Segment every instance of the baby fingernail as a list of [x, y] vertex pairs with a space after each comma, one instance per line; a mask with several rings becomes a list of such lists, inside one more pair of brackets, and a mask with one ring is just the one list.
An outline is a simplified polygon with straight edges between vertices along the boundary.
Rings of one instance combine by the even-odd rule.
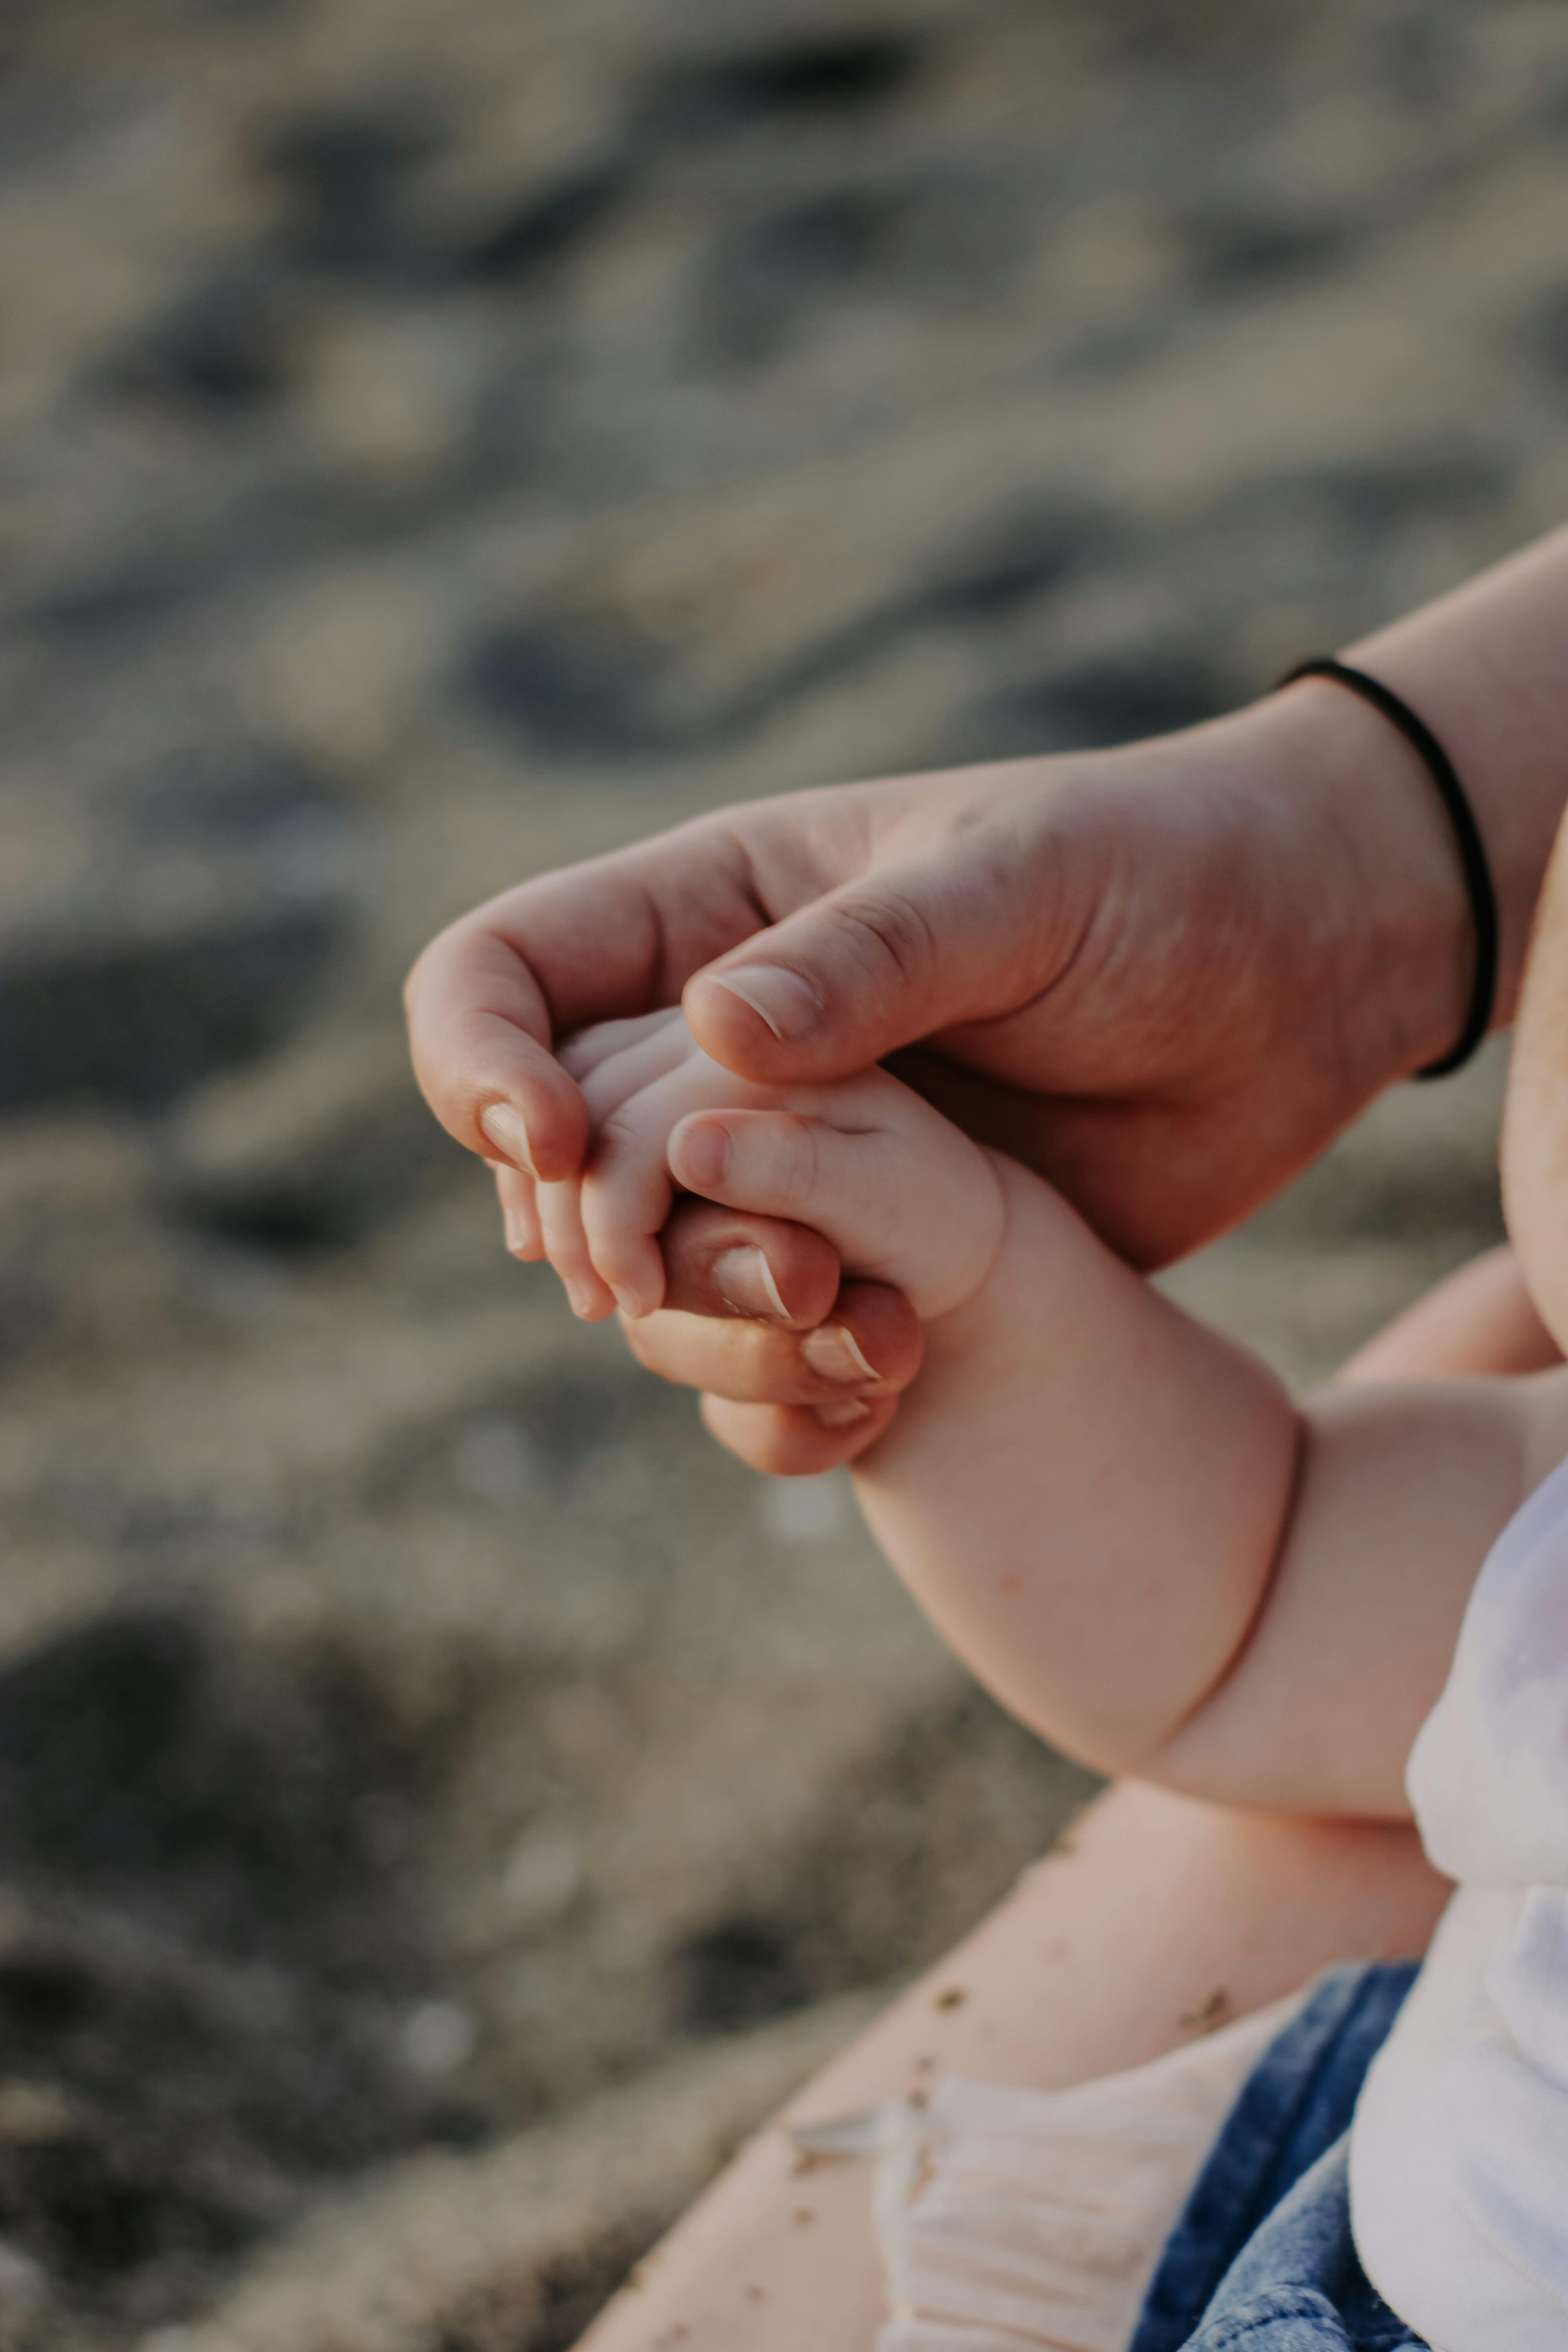
[[801, 1356], [807, 1368], [822, 1379], [839, 1383], [856, 1383], [879, 1381], [880, 1377], [860, 1349], [850, 1330], [841, 1323], [820, 1326], [805, 1336], [801, 1342]]
[[479, 1117], [479, 1124], [488, 1138], [508, 1161], [530, 1175], [536, 1175], [525, 1123], [521, 1114], [508, 1103], [497, 1102], [487, 1107]]
[[820, 1425], [830, 1429], [846, 1426], [867, 1418], [871, 1410], [870, 1405], [859, 1400], [846, 1400], [838, 1402], [808, 1408]]
[[625, 1286], [611, 1286], [619, 1310], [630, 1319], [639, 1319], [648, 1311], [645, 1302], [636, 1291]]
[[510, 1210], [504, 1210], [503, 1222], [506, 1249], [512, 1254], [518, 1254], [526, 1247], [531, 1237], [530, 1228], [525, 1220]]
[[714, 1262], [712, 1272], [714, 1286], [724, 1301], [743, 1316], [762, 1318], [771, 1315], [784, 1322], [790, 1319], [767, 1257], [759, 1246], [737, 1247], [724, 1253]]
[[700, 1192], [721, 1184], [729, 1168], [731, 1147], [729, 1132], [716, 1121], [707, 1120], [688, 1129], [679, 1139], [679, 1179]]
[[784, 968], [758, 965], [707, 976], [739, 998], [761, 1017], [777, 1040], [788, 1043], [807, 1035], [819, 1023], [823, 1007], [816, 991], [799, 975]]

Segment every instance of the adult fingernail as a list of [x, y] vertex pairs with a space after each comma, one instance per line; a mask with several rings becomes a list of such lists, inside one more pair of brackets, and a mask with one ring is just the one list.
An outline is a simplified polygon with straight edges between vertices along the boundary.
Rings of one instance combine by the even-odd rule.
[[807, 1367], [820, 1378], [841, 1384], [879, 1381], [881, 1377], [865, 1356], [848, 1328], [841, 1324], [826, 1324], [809, 1332], [801, 1342], [801, 1356]]
[[867, 1418], [871, 1410], [869, 1404], [858, 1400], [846, 1400], [834, 1403], [808, 1408], [820, 1425], [830, 1429], [846, 1426]]
[[529, 1175], [537, 1175], [531, 1154], [526, 1125], [521, 1114], [511, 1106], [502, 1101], [489, 1105], [479, 1117], [479, 1124], [485, 1134], [507, 1160]]
[[770, 1264], [763, 1251], [756, 1245], [731, 1248], [715, 1261], [712, 1269], [713, 1285], [723, 1300], [742, 1315], [760, 1318], [771, 1315], [786, 1323], [789, 1318]]
[[703, 1120], [686, 1129], [679, 1138], [678, 1178], [691, 1189], [701, 1192], [721, 1185], [730, 1164], [731, 1147], [729, 1132], [716, 1120]]
[[799, 975], [784, 968], [758, 965], [707, 976], [739, 998], [760, 1016], [778, 1041], [789, 1043], [805, 1036], [819, 1024], [823, 1007], [816, 990]]

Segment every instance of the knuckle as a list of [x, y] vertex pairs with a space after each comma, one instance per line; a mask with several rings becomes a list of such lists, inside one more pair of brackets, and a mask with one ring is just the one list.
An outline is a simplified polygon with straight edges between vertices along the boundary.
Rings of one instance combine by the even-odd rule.
[[918, 899], [907, 891], [888, 887], [841, 901], [837, 911], [862, 946], [867, 961], [879, 969], [889, 969], [903, 982], [929, 969], [936, 956], [936, 941], [930, 918]]

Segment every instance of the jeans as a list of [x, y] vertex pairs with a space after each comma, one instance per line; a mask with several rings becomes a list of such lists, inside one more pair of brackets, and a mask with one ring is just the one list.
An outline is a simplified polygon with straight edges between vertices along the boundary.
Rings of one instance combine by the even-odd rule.
[[1161, 2258], [1130, 2352], [1426, 2352], [1422, 2343], [1379, 2298], [1362, 2269], [1351, 2234], [1347, 2176], [1348, 2132], [1361, 2084], [1415, 1976], [1415, 1964], [1346, 1967], [1326, 1976], [1256, 2065], [1219, 2136]]

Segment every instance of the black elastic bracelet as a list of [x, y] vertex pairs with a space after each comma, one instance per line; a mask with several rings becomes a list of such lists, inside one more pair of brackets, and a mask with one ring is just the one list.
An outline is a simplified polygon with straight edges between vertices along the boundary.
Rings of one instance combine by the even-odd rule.
[[1413, 1074], [1422, 1081], [1447, 1076], [1469, 1060], [1489, 1032], [1495, 997], [1499, 958], [1499, 926], [1495, 893], [1483, 841], [1472, 810], [1450, 759], [1427, 726], [1402, 699], [1375, 678], [1327, 656], [1301, 663], [1279, 682], [1281, 688], [1309, 677], [1321, 677], [1349, 688], [1379, 710], [1405, 737], [1426, 766], [1449, 817], [1458, 845], [1473, 918], [1476, 951], [1475, 974], [1467, 1017], [1457, 1043], [1446, 1055]]

